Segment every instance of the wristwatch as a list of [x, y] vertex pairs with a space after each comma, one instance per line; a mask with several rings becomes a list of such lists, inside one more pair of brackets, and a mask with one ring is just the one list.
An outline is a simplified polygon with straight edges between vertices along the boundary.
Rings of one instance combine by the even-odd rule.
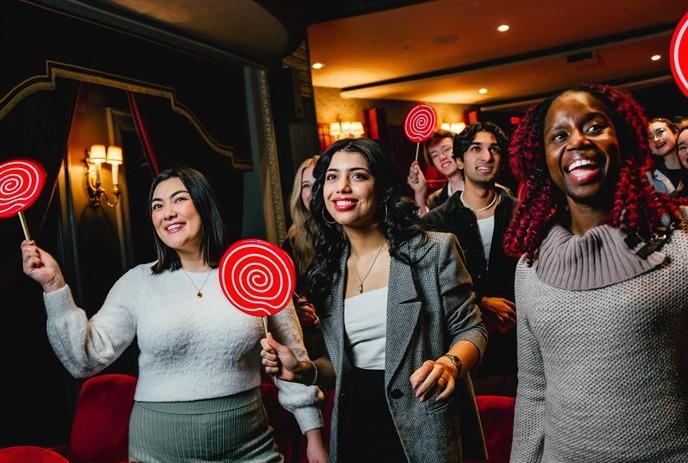
[[445, 357], [449, 358], [457, 370], [457, 379], [461, 377], [463, 371], [463, 367], [461, 359], [457, 356], [452, 354], [444, 354], [443, 357]]

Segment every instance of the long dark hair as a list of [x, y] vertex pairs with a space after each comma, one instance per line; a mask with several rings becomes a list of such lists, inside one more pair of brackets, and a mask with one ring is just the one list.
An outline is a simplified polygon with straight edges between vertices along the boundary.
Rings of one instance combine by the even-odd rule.
[[545, 118], [550, 106], [558, 97], [567, 92], [587, 92], [602, 104], [615, 127], [620, 148], [620, 169], [614, 189], [612, 205], [606, 219], [607, 224], [647, 237], [662, 226], [665, 213], [682, 226], [686, 223], [679, 208], [681, 201], [658, 193], [647, 178], [647, 171], [651, 172], [654, 166], [648, 144], [647, 129], [648, 124], [642, 107], [627, 94], [610, 86], [593, 84], [583, 84], [573, 89], [564, 91], [545, 100], [528, 111], [513, 135], [510, 147], [510, 165], [516, 177], [523, 186], [524, 191], [504, 238], [504, 246], [507, 254], [516, 257], [526, 254], [530, 262], [536, 257], [538, 248], [552, 226], [564, 213], [566, 206], [565, 198], [554, 185], [545, 162], [543, 129]]
[[378, 144], [366, 138], [340, 140], [331, 145], [320, 157], [314, 168], [315, 183], [313, 187], [311, 205], [311, 217], [316, 256], [315, 262], [307, 275], [311, 294], [315, 301], [322, 302], [331, 289], [333, 283], [339, 272], [339, 264], [342, 254], [348, 247], [348, 241], [343, 231], [326, 210], [323, 194], [325, 175], [334, 154], [340, 151], [361, 154], [366, 160], [371, 174], [375, 181], [375, 194], [377, 206], [375, 217], [383, 234], [389, 243], [390, 255], [408, 264], [412, 263], [408, 254], [401, 251], [402, 244], [419, 235], [423, 235], [423, 240], [427, 239], [421, 227], [414, 202], [404, 194], [403, 184], [395, 172], [389, 159], [382, 151]]
[[[155, 189], [161, 182], [173, 178], [179, 178], [189, 192], [192, 202], [200, 217], [201, 225], [201, 251], [205, 263], [212, 268], [217, 267], [227, 244], [226, 231], [217, 203], [215, 195], [206, 177], [197, 170], [187, 167], [180, 167], [164, 170], [157, 175], [151, 184], [148, 203], [149, 213], [152, 213], [152, 200]], [[164, 243], [154, 229], [154, 242], [157, 261], [151, 268], [154, 274], [158, 274], [166, 270], [176, 270], [180, 268], [181, 264], [178, 254]]]

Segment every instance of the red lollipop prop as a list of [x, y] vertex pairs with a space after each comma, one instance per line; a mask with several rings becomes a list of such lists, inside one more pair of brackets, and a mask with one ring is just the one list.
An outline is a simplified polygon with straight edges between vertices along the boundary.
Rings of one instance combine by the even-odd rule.
[[286, 252], [273, 244], [266, 241], [255, 239], [245, 239], [235, 243], [226, 251], [221, 260], [218, 273], [221, 287], [225, 296], [233, 306], [244, 313], [254, 316], [263, 317], [264, 328], [267, 336], [267, 321], [265, 317], [276, 314], [288, 305], [294, 292], [296, 283], [296, 276], [295, 267], [291, 258]]
[[18, 215], [20, 219], [25, 238], [30, 239], [28, 227], [23, 212], [35, 202], [39, 197], [45, 182], [46, 174], [42, 166], [38, 163], [29, 159], [16, 159], [0, 164], [0, 219]]
[[670, 47], [670, 63], [673, 76], [676, 83], [682, 92], [688, 97], [688, 11], [679, 22], [673, 34]]
[[436, 112], [431, 106], [424, 104], [419, 104], [412, 108], [405, 118], [404, 127], [405, 134], [410, 141], [417, 143], [415, 159], [417, 162], [420, 142], [426, 140], [434, 133], [436, 124]]

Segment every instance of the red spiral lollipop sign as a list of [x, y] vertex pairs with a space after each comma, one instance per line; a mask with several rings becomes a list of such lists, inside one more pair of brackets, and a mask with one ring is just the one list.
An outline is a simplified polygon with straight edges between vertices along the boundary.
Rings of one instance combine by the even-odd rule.
[[436, 124], [436, 112], [431, 106], [424, 104], [420, 104], [411, 109], [411, 110], [406, 117], [404, 125], [405, 134], [409, 140], [416, 143], [420, 143], [428, 138], [434, 133]]
[[231, 304], [242, 312], [258, 317], [274, 315], [288, 305], [291, 300], [296, 284], [295, 269], [294, 264], [288, 254], [278, 247], [266, 241], [254, 239], [247, 239], [235, 243], [226, 252], [222, 258], [219, 269], [220, 284], [224, 294]]
[[670, 63], [673, 76], [676, 83], [682, 92], [688, 97], [688, 11], [679, 22], [673, 34], [670, 49]]
[[27, 159], [16, 159], [0, 164], [0, 218], [4, 218], [14, 216], [31, 206], [39, 197], [45, 181], [46, 175], [42, 166], [34, 161]]

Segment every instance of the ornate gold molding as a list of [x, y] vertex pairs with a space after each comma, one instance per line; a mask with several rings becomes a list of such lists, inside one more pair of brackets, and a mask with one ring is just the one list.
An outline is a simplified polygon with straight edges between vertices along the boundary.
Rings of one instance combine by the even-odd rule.
[[249, 170], [253, 168], [250, 162], [236, 160], [234, 147], [221, 144], [208, 132], [200, 121], [190, 109], [179, 102], [173, 88], [125, 77], [75, 65], [46, 60], [46, 71], [44, 75], [33, 76], [21, 82], [0, 99], [0, 120], [4, 118], [21, 100], [38, 91], [54, 91], [58, 77], [96, 84], [168, 99], [173, 110], [187, 119], [195, 128], [208, 145], [217, 153], [229, 158], [233, 167], [239, 170]]
[[286, 223], [283, 204], [279, 165], [270, 100], [270, 94], [266, 71], [257, 70], [258, 80], [258, 85], [263, 136], [265, 141], [266, 159], [265, 171], [269, 185], [268, 192], [270, 199], [270, 210], [265, 210], [266, 218], [266, 226], [269, 218], [267, 215], [272, 211], [273, 224], [275, 229], [276, 239], [276, 243], [282, 243], [286, 238]]

